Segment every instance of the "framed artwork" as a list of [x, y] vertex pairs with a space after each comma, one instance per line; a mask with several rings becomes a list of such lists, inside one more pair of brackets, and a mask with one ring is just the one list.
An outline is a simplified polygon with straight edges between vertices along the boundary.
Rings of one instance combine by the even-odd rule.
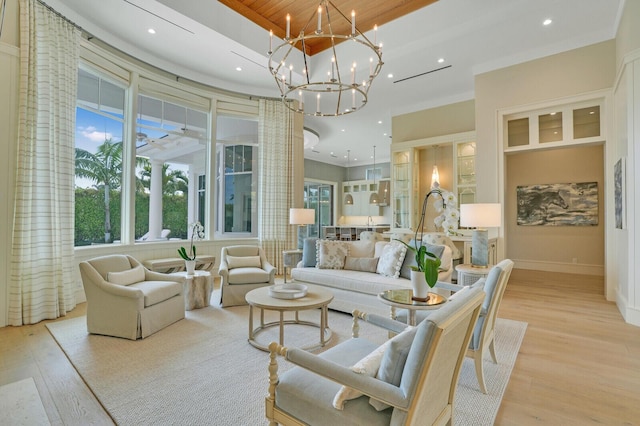
[[598, 189], [597, 182], [589, 182], [585, 183], [566, 183], [517, 186], [517, 224], [527, 226], [593, 226], [598, 225]]
[[615, 225], [617, 229], [625, 229], [625, 201], [624, 197], [625, 191], [625, 160], [623, 156], [616, 163], [614, 167], [614, 193], [615, 215]]

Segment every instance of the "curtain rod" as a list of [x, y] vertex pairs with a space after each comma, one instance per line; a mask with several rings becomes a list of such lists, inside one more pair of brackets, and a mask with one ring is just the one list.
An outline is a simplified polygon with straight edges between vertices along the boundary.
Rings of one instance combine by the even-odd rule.
[[[35, 0], [55, 15], [62, 19], [76, 28], [84, 32], [86, 32], [82, 27], [59, 12], [41, 0]], [[90, 33], [89, 36], [91, 36]]]

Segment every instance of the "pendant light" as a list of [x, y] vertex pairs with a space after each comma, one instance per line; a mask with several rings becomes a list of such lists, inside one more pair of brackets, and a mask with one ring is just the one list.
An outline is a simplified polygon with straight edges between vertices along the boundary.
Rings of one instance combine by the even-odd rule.
[[[349, 205], [353, 205], [354, 202], [353, 197], [350, 192], [345, 195], [344, 200], [344, 204]], [[350, 150], [348, 150], [347, 153], [347, 186], [350, 186], [349, 172], [350, 158]]]
[[373, 146], [374, 150], [374, 156], [373, 154], [374, 162], [373, 170], [374, 180], [374, 188], [376, 188], [375, 192], [372, 192], [370, 196], [369, 203], [371, 204], [378, 205], [379, 201], [379, 200], [376, 183], [376, 159], [375, 150], [376, 146], [375, 145]]

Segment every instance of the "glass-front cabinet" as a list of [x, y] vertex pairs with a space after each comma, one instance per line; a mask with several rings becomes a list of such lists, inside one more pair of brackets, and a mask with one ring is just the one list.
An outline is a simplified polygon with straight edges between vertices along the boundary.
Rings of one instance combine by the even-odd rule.
[[[457, 195], [460, 204], [472, 203], [476, 202], [476, 174], [475, 170], [476, 154], [475, 132], [462, 133], [399, 143], [392, 147], [392, 193], [391, 202], [393, 217], [393, 228], [415, 229], [419, 220], [422, 198], [429, 190], [432, 184], [432, 173], [435, 165], [439, 171], [439, 182], [442, 188], [452, 192]], [[431, 230], [434, 226], [430, 216], [433, 212], [427, 212], [428, 222], [426, 229]]]

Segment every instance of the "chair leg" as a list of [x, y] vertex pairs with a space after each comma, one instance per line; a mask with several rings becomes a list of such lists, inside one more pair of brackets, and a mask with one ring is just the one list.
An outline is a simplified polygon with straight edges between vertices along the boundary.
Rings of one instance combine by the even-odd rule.
[[483, 352], [479, 350], [474, 352], [474, 359], [476, 374], [480, 389], [482, 393], [487, 394], [484, 377], [483, 366]]
[[495, 350], [495, 341], [492, 339], [489, 345], [489, 348], [492, 359], [495, 365], [496, 363], [497, 365], [497, 358]]

